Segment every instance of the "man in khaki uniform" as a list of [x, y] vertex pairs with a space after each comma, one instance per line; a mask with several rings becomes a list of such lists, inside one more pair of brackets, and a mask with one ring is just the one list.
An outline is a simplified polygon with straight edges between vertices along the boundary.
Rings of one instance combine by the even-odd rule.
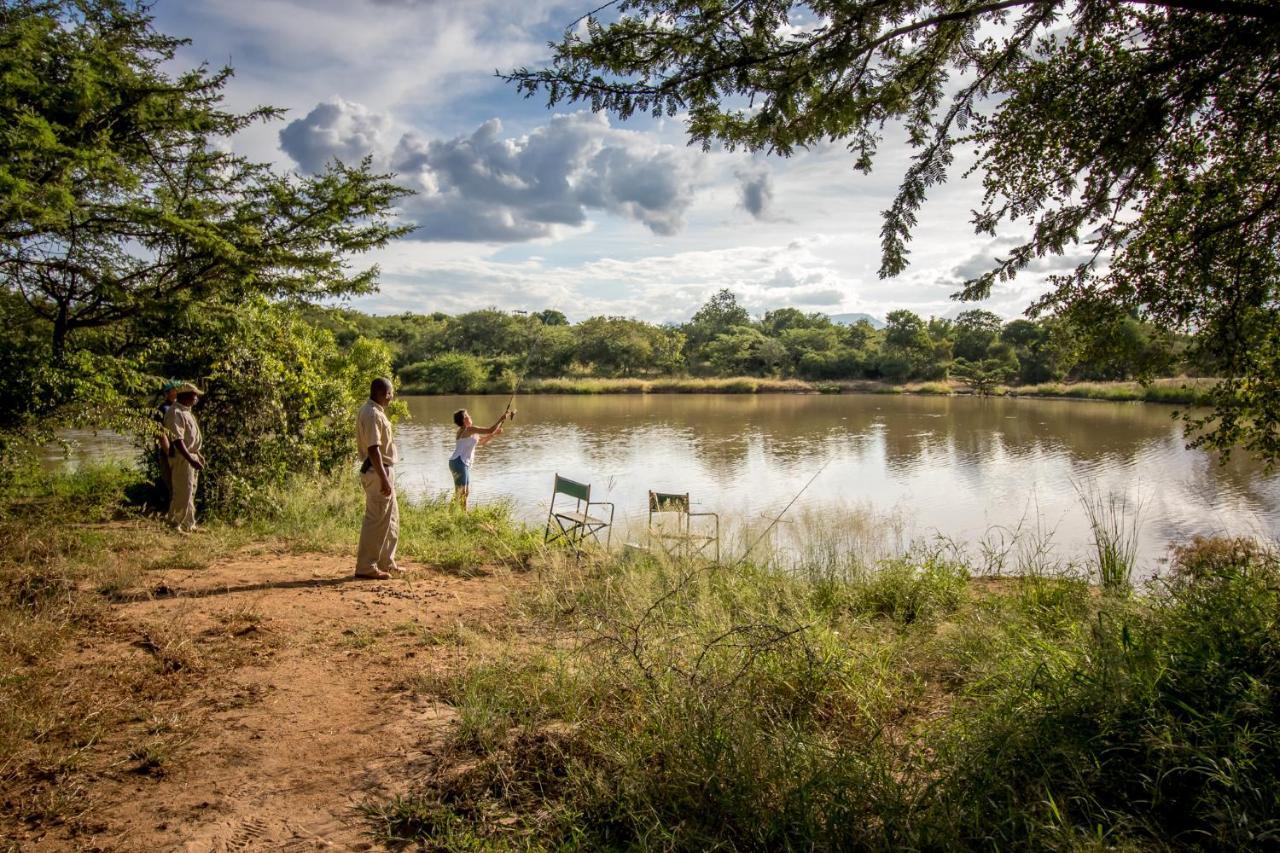
[[191, 383], [183, 383], [177, 389], [176, 400], [164, 415], [164, 426], [170, 446], [171, 478], [172, 494], [167, 518], [181, 533], [196, 529], [194, 497], [197, 485], [198, 473], [204, 466], [204, 459], [201, 454], [202, 436], [195, 417], [191, 410], [203, 392]]
[[384, 409], [394, 396], [392, 385], [388, 379], [378, 378], [371, 383], [370, 399], [363, 404], [357, 415], [357, 441], [362, 461], [360, 470], [366, 505], [358, 546], [355, 576], [360, 578], [387, 579], [392, 571], [399, 571], [394, 561], [398, 539], [399, 518], [393, 471], [398, 455], [393, 439], [392, 425]]

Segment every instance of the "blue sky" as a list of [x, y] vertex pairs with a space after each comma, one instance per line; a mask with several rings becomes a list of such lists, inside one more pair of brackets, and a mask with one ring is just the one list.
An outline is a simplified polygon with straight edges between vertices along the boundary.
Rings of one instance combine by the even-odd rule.
[[[782, 158], [688, 147], [679, 117], [659, 121], [645, 115], [626, 122], [571, 105], [548, 111], [543, 101], [523, 99], [493, 72], [546, 61], [549, 42], [597, 3], [555, 0], [161, 0], [152, 8], [160, 30], [193, 40], [178, 58], [183, 66], [231, 64], [237, 73], [227, 89], [227, 105], [238, 110], [266, 103], [289, 110], [284, 120], [250, 129], [233, 142], [243, 154], [300, 172], [314, 171], [333, 158], [353, 161], [367, 155], [416, 191], [399, 213], [419, 229], [372, 258], [382, 269], [380, 293], [352, 301], [354, 307], [375, 313], [557, 308], [577, 321], [599, 313], [659, 321], [684, 321], [716, 290], [729, 286], [753, 314], [786, 305], [830, 313], [865, 312], [881, 317], [894, 307], [949, 317], [970, 306], [949, 299], [962, 280], [1017, 240], [1016, 229], [995, 240], [974, 235], [968, 219], [981, 197], [978, 178], [962, 179], [960, 162], [949, 183], [933, 191], [919, 221], [909, 271], [892, 280], [878, 279], [880, 212], [889, 205], [910, 151], [889, 137], [870, 177], [853, 171], [851, 154], [838, 144]], [[1076, 262], [1067, 256], [1003, 286], [984, 306], [1008, 318], [1019, 314], [1043, 288], [1042, 275]]]

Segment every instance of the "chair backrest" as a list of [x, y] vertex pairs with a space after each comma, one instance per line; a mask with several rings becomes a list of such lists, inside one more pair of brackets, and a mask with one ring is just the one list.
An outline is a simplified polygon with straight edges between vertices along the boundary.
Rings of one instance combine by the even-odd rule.
[[649, 491], [649, 513], [664, 512], [672, 512], [689, 513], [690, 499], [688, 493], [683, 494], [665, 493]]
[[553, 494], [553, 502], [555, 494], [560, 493], [579, 500], [589, 502], [590, 500], [590, 485], [581, 483], [562, 477], [556, 473]]

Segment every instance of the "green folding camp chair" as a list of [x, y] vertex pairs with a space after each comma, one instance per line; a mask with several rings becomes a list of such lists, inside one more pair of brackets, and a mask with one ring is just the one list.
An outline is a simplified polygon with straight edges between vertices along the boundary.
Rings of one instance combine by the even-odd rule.
[[[668, 554], [685, 556], [702, 555], [710, 548], [714, 548], [714, 560], [718, 563], [720, 559], [720, 521], [717, 512], [692, 512], [689, 494], [678, 494], [649, 491], [649, 510], [648, 533], [651, 546], [656, 543]], [[713, 527], [702, 521], [695, 523], [694, 519], [713, 519]]]
[[[563, 539], [577, 550], [590, 538], [600, 545], [599, 532], [606, 531], [605, 549], [609, 548], [615, 507], [612, 502], [592, 501], [590, 497], [591, 485], [576, 482], [556, 474], [551, 504], [543, 540], [548, 543]], [[556, 508], [557, 498], [562, 495], [575, 501], [574, 509]], [[604, 515], [597, 508], [608, 507], [608, 519], [598, 517]], [[562, 507], [567, 506], [567, 500], [561, 501]]]

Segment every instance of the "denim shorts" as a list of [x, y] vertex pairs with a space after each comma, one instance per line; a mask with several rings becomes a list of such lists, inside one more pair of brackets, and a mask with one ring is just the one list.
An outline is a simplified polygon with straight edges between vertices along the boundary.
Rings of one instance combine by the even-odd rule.
[[470, 467], [460, 458], [451, 458], [448, 463], [453, 479], [455, 487], [462, 487], [469, 486], [470, 478]]

